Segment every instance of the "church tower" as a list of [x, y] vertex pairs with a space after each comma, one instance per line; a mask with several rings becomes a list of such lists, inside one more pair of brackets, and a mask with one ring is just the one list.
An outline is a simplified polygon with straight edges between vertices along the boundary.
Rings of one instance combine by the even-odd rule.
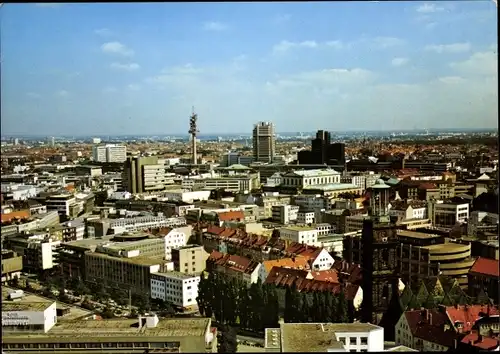
[[363, 298], [361, 317], [362, 322], [367, 322], [375, 324], [379, 324], [384, 314], [388, 309], [393, 296], [398, 296], [398, 287], [399, 279], [397, 271], [396, 255], [398, 243], [396, 225], [391, 222], [389, 215], [389, 186], [380, 178], [372, 187], [369, 211], [370, 217], [363, 222], [362, 239], [362, 257], [361, 261]]

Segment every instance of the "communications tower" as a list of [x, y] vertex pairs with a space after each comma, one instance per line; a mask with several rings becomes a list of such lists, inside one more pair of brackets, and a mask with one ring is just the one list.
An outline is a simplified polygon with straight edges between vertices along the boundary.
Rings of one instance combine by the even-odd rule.
[[199, 131], [197, 128], [197, 121], [198, 117], [194, 110], [194, 106], [192, 109], [192, 113], [190, 117], [190, 127], [188, 133], [190, 134], [192, 141], [192, 164], [195, 165], [197, 164], [197, 149], [196, 151], [197, 145], [196, 136]]

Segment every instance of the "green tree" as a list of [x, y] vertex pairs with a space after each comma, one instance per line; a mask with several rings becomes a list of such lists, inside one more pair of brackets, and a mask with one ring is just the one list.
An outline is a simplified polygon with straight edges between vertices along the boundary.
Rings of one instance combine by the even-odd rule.
[[196, 299], [200, 313], [203, 316], [207, 315], [206, 314], [207, 300], [210, 300], [207, 298], [208, 294], [209, 281], [205, 278], [205, 274], [203, 272], [200, 277], [200, 281], [198, 285], [198, 294], [196, 298]]
[[293, 310], [294, 312], [293, 306], [292, 289], [289, 287], [286, 288], [285, 299], [284, 320], [285, 323], [291, 323], [294, 315], [293, 314]]
[[237, 315], [239, 319], [240, 325], [241, 328], [248, 329], [250, 326], [251, 301], [246, 285], [238, 287], [238, 304]]
[[115, 317], [114, 314], [113, 310], [109, 307], [107, 305], [106, 307], [100, 314], [103, 319], [109, 319]]
[[265, 306], [264, 307], [262, 316], [263, 328], [275, 328], [279, 326], [279, 304], [278, 295], [276, 289], [274, 285], [267, 284], [264, 287]]
[[337, 319], [336, 308], [337, 310], [337, 298], [331, 291], [327, 291], [326, 294], [326, 303], [325, 318], [325, 322], [330, 322], [335, 323]]
[[300, 314], [300, 322], [305, 323], [309, 323], [312, 319], [310, 315], [311, 310], [311, 306], [309, 301], [309, 297], [307, 293], [306, 292], [302, 292], [300, 293], [301, 297], [301, 302], [302, 304]]
[[292, 323], [299, 322], [301, 317], [300, 312], [302, 306], [301, 301], [301, 297], [294, 284], [291, 287], [287, 288], [288, 294], [287, 292], [285, 303], [285, 322]]
[[262, 284], [259, 279], [258, 283], [251, 284], [249, 291], [251, 313], [250, 314], [250, 329], [251, 329], [257, 332], [262, 330], [263, 325], [262, 321], [263, 317], [262, 315], [265, 307], [264, 304], [264, 293], [262, 288]]
[[218, 335], [218, 353], [236, 353], [238, 345], [237, 340], [237, 334], [235, 329], [232, 326], [222, 325], [220, 331]]
[[342, 290], [338, 296], [338, 302], [337, 306], [338, 310], [337, 309], [339, 323], [347, 323], [349, 322], [348, 311], [348, 302], [345, 297], [345, 295], [343, 291]]

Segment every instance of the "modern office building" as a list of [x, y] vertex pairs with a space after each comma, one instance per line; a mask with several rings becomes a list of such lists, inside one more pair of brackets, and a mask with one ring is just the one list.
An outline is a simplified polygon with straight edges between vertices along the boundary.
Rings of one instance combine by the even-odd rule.
[[154, 191], [164, 190], [167, 183], [167, 178], [165, 174], [165, 166], [158, 163], [158, 159], [155, 155], [148, 157], [129, 157], [126, 159], [123, 173], [123, 185], [126, 191], [133, 193], [155, 192]]
[[316, 134], [316, 138], [311, 141], [311, 150], [303, 150], [298, 153], [298, 160], [299, 164], [317, 164], [340, 165], [345, 165], [345, 143], [331, 143], [331, 133], [323, 130], [318, 130]]
[[197, 307], [198, 285], [200, 281], [200, 276], [195, 276], [173, 271], [174, 272], [156, 273], [151, 274], [151, 297], [154, 299], [160, 299], [172, 303], [174, 306], [186, 309], [190, 309]]
[[253, 133], [253, 151], [254, 161], [260, 162], [271, 163], [275, 154], [275, 128], [273, 123], [267, 122], [259, 122], [254, 126]]
[[96, 146], [98, 145], [92, 147], [92, 151], [93, 161], [97, 162], [114, 163], [121, 163], [125, 161], [127, 157], [127, 150], [126, 146], [122, 145], [115, 145], [109, 144], [104, 146]]

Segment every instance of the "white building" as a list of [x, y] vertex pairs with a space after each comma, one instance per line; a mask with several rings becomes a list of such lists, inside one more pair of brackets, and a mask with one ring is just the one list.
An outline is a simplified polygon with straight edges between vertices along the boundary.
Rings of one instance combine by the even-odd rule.
[[10, 184], [1, 184], [1, 191], [7, 198], [15, 200], [26, 200], [30, 198], [36, 197], [38, 193], [38, 188], [32, 185], [28, 185], [16, 184], [12, 183]]
[[172, 248], [174, 248], [186, 246], [189, 236], [182, 232], [175, 229], [173, 229], [166, 235], [165, 236], [165, 254], [166, 260], [170, 261], [172, 258]]
[[315, 227], [303, 226], [291, 226], [283, 228], [279, 230], [280, 234], [280, 238], [282, 239], [314, 246], [317, 244], [318, 238], [318, 231]]
[[322, 185], [331, 184], [335, 184], [340, 183], [340, 173], [332, 169], [319, 169], [317, 170], [306, 170], [292, 171], [287, 173], [283, 175], [282, 182], [282, 186], [287, 187], [298, 187], [302, 188], [308, 186]]
[[174, 201], [181, 201], [187, 203], [191, 203], [195, 201], [201, 201], [208, 200], [210, 196], [211, 191], [208, 190], [198, 191], [174, 190], [170, 190], [162, 193], [167, 200]]
[[97, 162], [117, 162], [117, 163], [126, 161], [127, 155], [127, 150], [126, 146], [122, 145], [117, 145], [110, 144], [103, 146], [93, 146], [92, 149], [93, 156], [93, 160]]
[[171, 303], [175, 306], [184, 308], [197, 307], [196, 297], [198, 296], [198, 285], [200, 281], [200, 276], [188, 275], [178, 272], [171, 271], [173, 272], [161, 273], [151, 273], [151, 297], [154, 299], [160, 299]]
[[313, 224], [315, 221], [315, 213], [312, 211], [299, 211], [297, 215], [297, 223], [302, 224]]
[[55, 210], [61, 215], [70, 216], [70, 207], [76, 203], [76, 199], [73, 195], [69, 194], [62, 194], [60, 195], [52, 195], [47, 198], [45, 202], [46, 206], [47, 206], [47, 210]]
[[319, 252], [317, 254], [312, 260], [311, 265], [311, 269], [314, 271], [319, 271], [331, 269], [335, 261], [334, 259], [325, 248], [321, 248]]
[[469, 203], [456, 203], [452, 202], [442, 203], [435, 203], [431, 201], [428, 203], [429, 211], [429, 217], [434, 227], [441, 227], [448, 228], [452, 227], [458, 223], [463, 223], [467, 221], [469, 217]]
[[389, 215], [398, 217], [402, 220], [406, 220], [425, 219], [427, 218], [427, 207], [425, 206], [416, 206], [414, 207], [410, 205], [400, 208], [391, 208], [389, 211]]
[[268, 328], [265, 331], [265, 347], [266, 351], [284, 352], [378, 352], [384, 351], [384, 328], [367, 323], [281, 323], [279, 328], [274, 329]]
[[168, 218], [164, 216], [143, 216], [139, 217], [130, 217], [115, 219], [100, 219], [89, 221], [87, 227], [88, 238], [106, 235], [109, 230], [111, 229], [113, 233], [118, 233], [140, 231], [148, 229], [153, 229], [157, 228], [182, 226], [186, 225], [186, 219], [183, 217], [176, 217]]
[[38, 329], [46, 333], [57, 323], [57, 319], [56, 302], [49, 303], [47, 302], [34, 302], [14, 301], [4, 301], [2, 303], [2, 330], [13, 329], [24, 329], [27, 327], [31, 329]]
[[299, 206], [296, 206], [283, 204], [281, 205], [276, 205], [272, 206], [272, 219], [275, 221], [285, 225], [297, 220], [299, 210]]

